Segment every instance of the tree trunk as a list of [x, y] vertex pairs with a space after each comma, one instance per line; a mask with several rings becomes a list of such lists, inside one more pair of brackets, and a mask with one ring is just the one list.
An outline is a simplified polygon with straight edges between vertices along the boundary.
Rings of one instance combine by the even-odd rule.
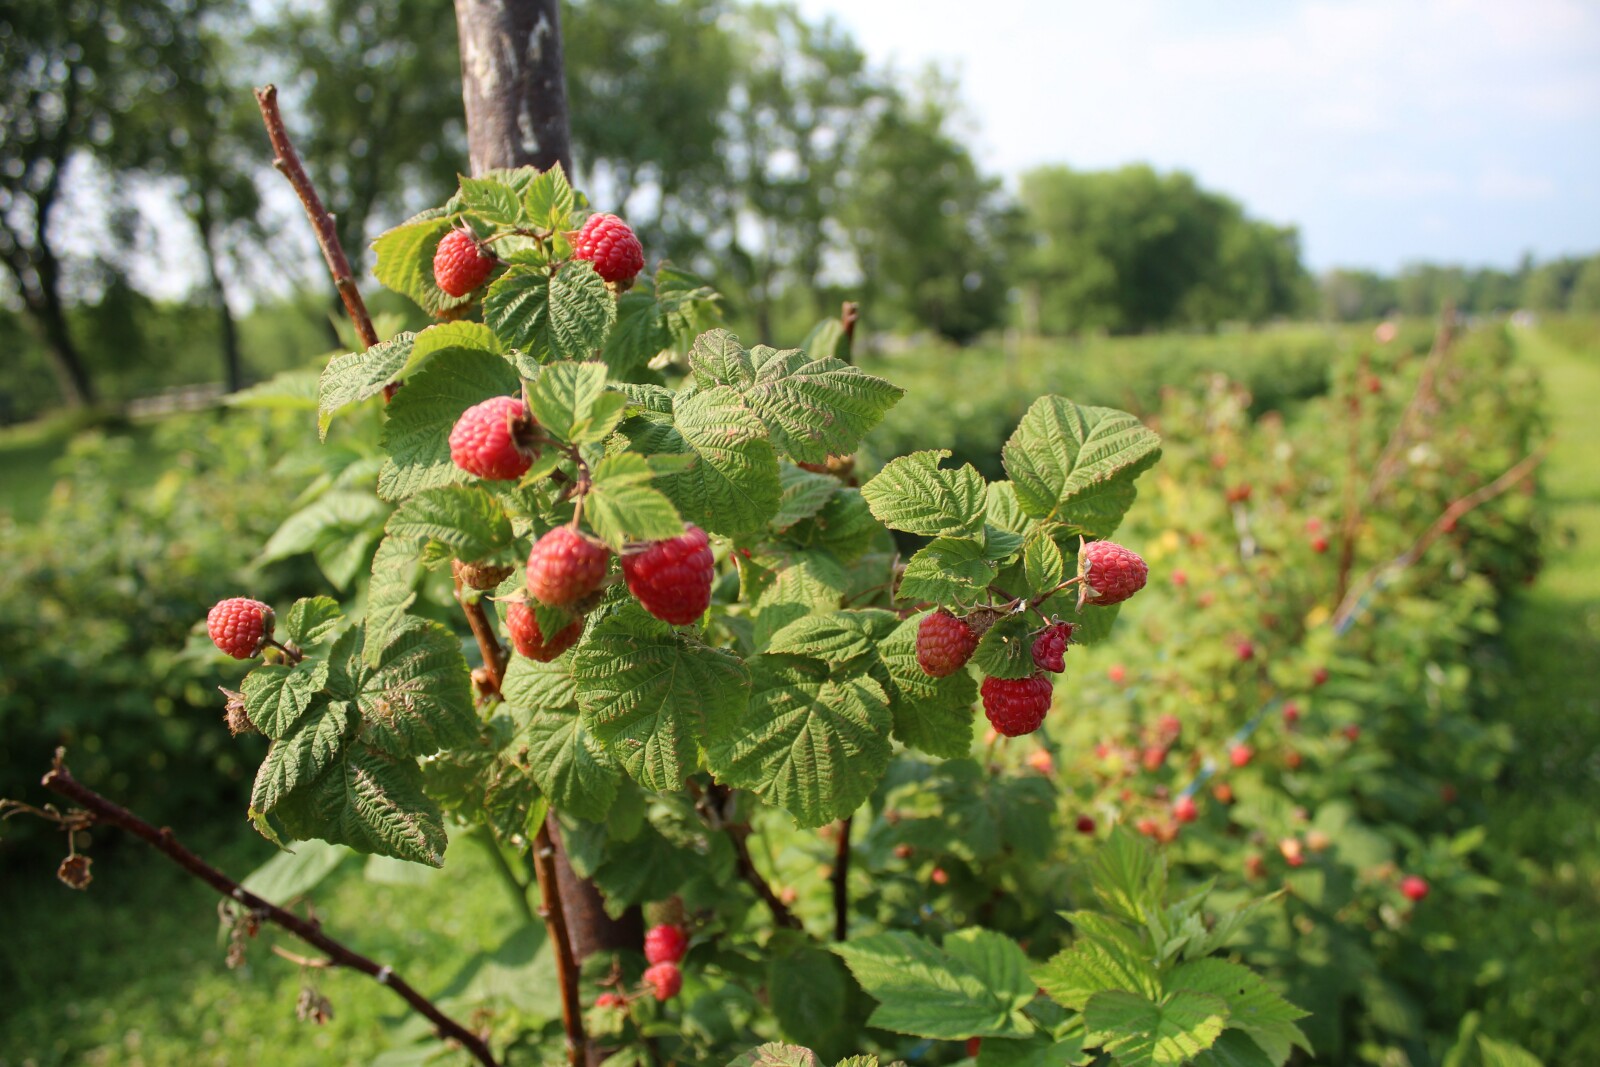
[[[559, 162], [569, 174], [572, 167], [558, 0], [456, 0], [471, 171], [476, 175], [492, 169], [531, 165], [545, 170]], [[549, 821], [559, 888], [573, 952], [580, 961], [595, 952], [642, 948], [643, 924], [640, 908], [630, 908], [619, 921], [608, 917], [599, 888], [573, 871], [561, 840], [557, 821], [552, 814]], [[598, 1063], [606, 1051], [591, 1044], [586, 1051], [588, 1063]]]
[[490, 169], [532, 165], [544, 170], [559, 162], [570, 176], [572, 166], [560, 22], [560, 0], [456, 0], [470, 162], [474, 175]]
[[243, 387], [242, 361], [236, 325], [218, 265], [218, 251], [215, 244], [214, 222], [201, 192], [202, 203], [194, 219], [200, 238], [207, 269], [208, 285], [218, 317], [219, 336], [225, 392], [232, 393]]
[[49, 288], [38, 294], [28, 294], [25, 305], [39, 332], [64, 401], [70, 408], [82, 408], [95, 403], [97, 396], [81, 356], [73, 340], [56, 285], [52, 282]]

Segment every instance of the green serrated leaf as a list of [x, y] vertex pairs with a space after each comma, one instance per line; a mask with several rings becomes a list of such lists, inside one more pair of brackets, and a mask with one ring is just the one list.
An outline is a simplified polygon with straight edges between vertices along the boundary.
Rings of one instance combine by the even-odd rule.
[[777, 632], [800, 618], [815, 613], [839, 609], [847, 579], [838, 561], [824, 552], [807, 551], [794, 554], [787, 564], [776, 568], [771, 580], [761, 591], [754, 605], [756, 627], [752, 638], [758, 647], [766, 645]]
[[997, 576], [997, 569], [986, 559], [982, 542], [953, 537], [939, 537], [921, 549], [906, 564], [897, 593], [898, 599], [913, 602], [925, 601], [946, 606], [970, 605], [983, 598], [987, 588]]
[[825, 549], [845, 563], [851, 563], [867, 553], [877, 538], [886, 531], [872, 514], [858, 488], [839, 488], [816, 515], [789, 528], [786, 538], [802, 546]]
[[932, 678], [921, 669], [916, 657], [917, 632], [922, 616], [917, 616], [903, 621], [878, 647], [878, 654], [887, 672], [894, 737], [903, 744], [939, 757], [953, 759], [967, 755], [971, 747], [973, 731], [973, 705], [978, 696], [977, 685], [969, 673], [962, 671], [943, 678]]
[[1081, 406], [1059, 397], [1045, 396], [1032, 405], [1003, 449], [1003, 460], [1021, 508], [1029, 516], [1067, 523], [1092, 536], [1106, 537], [1113, 533], [1135, 498], [1134, 480], [1160, 457], [1160, 438], [1133, 416], [1115, 409]]
[[529, 182], [522, 199], [523, 210], [532, 226], [552, 231], [562, 231], [569, 228], [571, 215], [576, 206], [576, 197], [562, 166], [558, 162]]
[[899, 625], [900, 621], [894, 613], [879, 609], [839, 611], [805, 616], [783, 627], [772, 636], [764, 651], [809, 656], [834, 665], [851, 665], [873, 655], [878, 644]]
[[1264, 979], [1242, 964], [1219, 958], [1211, 958], [1185, 963], [1174, 970], [1165, 983], [1167, 990], [1186, 990], [1214, 995], [1223, 999], [1229, 1006], [1229, 1026], [1247, 1029], [1270, 1024], [1291, 1023], [1306, 1017], [1308, 1013], [1296, 1007], [1269, 986]]
[[574, 654], [573, 667], [577, 699], [589, 730], [636, 781], [648, 788], [665, 792], [682, 789], [685, 778], [698, 765], [698, 751], [709, 735], [726, 731], [744, 718], [749, 698], [749, 677], [743, 664], [733, 654], [707, 646], [630, 605], [596, 625]]
[[1180, 1067], [1214, 1044], [1227, 1022], [1227, 1005], [1218, 997], [1179, 991], [1156, 1001], [1126, 991], [1106, 991], [1091, 997], [1084, 1010], [1088, 1046], [1100, 1046], [1125, 1067]]
[[575, 428], [590, 421], [596, 404], [605, 393], [607, 376], [605, 364], [596, 362], [556, 362], [543, 368], [531, 391], [532, 413], [542, 427], [562, 441], [572, 442]]
[[969, 927], [944, 936], [943, 949], [951, 958], [963, 964], [983, 981], [990, 991], [1012, 1015], [1018, 1015], [1034, 998], [1037, 987], [1029, 975], [1029, 961], [1020, 946], [1010, 938], [997, 932], [977, 927]]
[[259, 562], [272, 562], [314, 550], [325, 544], [347, 544], [385, 519], [390, 508], [367, 491], [333, 490], [323, 494], [285, 519], [264, 545], [258, 558]]
[[514, 370], [503, 359], [486, 353], [463, 351], [429, 361], [389, 403], [382, 442], [390, 457], [379, 476], [379, 494], [384, 500], [399, 501], [425, 489], [463, 482], [471, 477], [451, 462], [448, 435], [464, 410], [491, 397], [513, 394], [521, 384]]
[[770, 1042], [749, 1051], [728, 1062], [727, 1067], [824, 1067], [816, 1054], [807, 1048], [775, 1042]]
[[408, 616], [382, 646], [375, 668], [362, 668], [356, 680], [356, 699], [364, 720], [363, 740], [394, 756], [422, 756], [470, 742], [478, 733], [468, 672], [458, 639], [440, 624]]
[[359, 717], [347, 701], [323, 701], [316, 704], [302, 722], [288, 736], [273, 742], [255, 778], [250, 801], [251, 812], [264, 814], [271, 811], [285, 798], [296, 790], [311, 784], [341, 756], [354, 737]]
[[502, 684], [502, 694], [509, 707], [529, 713], [544, 710], [553, 711], [577, 707], [576, 686], [570, 663], [565, 656], [552, 663], [542, 663], [517, 655], [509, 661]]
[[840, 958], [815, 945], [801, 943], [792, 950], [771, 955], [766, 970], [767, 994], [781, 1033], [792, 1040], [805, 1040], [825, 1046], [842, 1028], [847, 1015], [848, 978]]
[[545, 268], [528, 265], [514, 265], [491, 284], [483, 300], [484, 321], [504, 347], [523, 350], [539, 362], [552, 358], [549, 340], [549, 315], [551, 280]]
[[430, 315], [438, 316], [441, 312], [470, 303], [471, 296], [451, 297], [437, 286], [433, 272], [433, 258], [440, 240], [454, 226], [447, 214], [432, 218], [418, 217], [384, 233], [373, 242], [375, 257], [374, 274], [385, 287], [412, 299]]
[[627, 542], [664, 539], [681, 535], [684, 527], [683, 519], [669, 499], [650, 484], [654, 474], [647, 459], [635, 453], [620, 453], [601, 460], [593, 469], [591, 490], [585, 498], [584, 516], [595, 534], [615, 551], [621, 551]]
[[884, 693], [876, 682], [864, 676], [839, 680], [809, 676], [790, 667], [786, 657], [760, 656], [751, 662], [752, 685], [749, 716], [739, 722], [737, 730], [713, 730], [708, 752], [709, 765], [720, 782], [748, 789], [790, 812], [800, 826], [813, 827], [852, 813], [876, 786], [889, 760], [891, 722]]
[[1251, 1036], [1241, 1030], [1231, 1028], [1224, 1031], [1211, 1048], [1207, 1049], [1190, 1061], [1191, 1067], [1278, 1067], [1274, 1061]]
[[309, 647], [323, 640], [343, 621], [343, 614], [337, 602], [325, 595], [311, 598], [301, 598], [294, 603], [285, 617], [283, 634], [286, 639], [303, 648]]
[[915, 452], [890, 462], [860, 490], [874, 516], [888, 527], [926, 536], [978, 537], [983, 529], [985, 506], [985, 485], [981, 475], [969, 464], [953, 470], [940, 468], [939, 463], [951, 454], [948, 450]]
[[1090, 874], [1092, 887], [1109, 912], [1136, 925], [1143, 925], [1148, 914], [1159, 909], [1166, 887], [1166, 866], [1147, 841], [1120, 826], [1099, 848], [1092, 863]]
[[307, 662], [294, 667], [279, 665], [265, 665], [255, 668], [245, 678], [242, 685], [247, 715], [258, 730], [273, 740], [284, 738], [297, 726], [328, 677], [328, 665], [324, 662]]
[[513, 535], [510, 521], [497, 499], [483, 487], [446, 486], [421, 492], [405, 501], [390, 517], [385, 528], [389, 536], [434, 542], [446, 547], [456, 558], [469, 562], [484, 559], [512, 545]]
[[1064, 578], [1064, 562], [1059, 546], [1040, 528], [1026, 537], [1022, 550], [1021, 570], [1023, 587], [1012, 591], [1017, 595], [1031, 598], [1041, 596], [1056, 588]]
[[398, 379], [411, 360], [416, 334], [405, 332], [360, 352], [338, 356], [329, 361], [320, 376], [318, 390], [318, 433], [324, 439], [335, 415], [355, 404], [378, 394], [387, 384]]
[[811, 517], [819, 512], [840, 488], [840, 481], [831, 475], [815, 473], [784, 462], [780, 467], [782, 491], [778, 513], [770, 523], [774, 530], [783, 531], [800, 521]]
[[463, 176], [460, 180], [460, 189], [458, 201], [462, 209], [490, 223], [513, 228], [523, 221], [523, 201], [508, 182], [491, 177], [477, 178]]
[[613, 760], [585, 728], [582, 718], [575, 708], [570, 710], [540, 710], [533, 713], [519, 736], [528, 746], [527, 760], [532, 778], [557, 810], [590, 821], [604, 820], [619, 790], [620, 774]]
[[1023, 611], [1000, 617], [984, 634], [973, 654], [971, 662], [983, 674], [999, 678], [1014, 679], [1029, 677], [1038, 670], [1032, 659], [1031, 616]]
[[1137, 947], [1116, 936], [1102, 938], [1081, 933], [1074, 944], [1034, 969], [1033, 978], [1046, 994], [1064, 1007], [1081, 1012], [1089, 999], [1097, 993], [1109, 990], [1120, 990], [1151, 998], [1159, 994], [1161, 987], [1154, 965], [1140, 953]]
[[439, 809], [423, 792], [421, 771], [413, 759], [395, 759], [357, 743], [308, 790], [298, 791], [280, 803], [275, 812], [292, 836], [302, 839], [314, 838], [347, 845], [360, 851], [442, 867], [446, 838]]
[[616, 301], [591, 262], [583, 259], [566, 262], [551, 280], [549, 292], [548, 336], [535, 346], [535, 351], [548, 351], [552, 359], [591, 360], [603, 346], [616, 318]]
[[415, 602], [417, 577], [421, 572], [421, 545], [412, 538], [386, 537], [379, 545], [373, 559], [367, 593], [364, 658], [368, 666], [375, 666], [383, 647], [404, 619], [406, 610]]
[[732, 535], [759, 530], [776, 515], [783, 493], [777, 458], [762, 422], [748, 411], [730, 389], [719, 387], [674, 397], [676, 433], [687, 447], [661, 449], [666, 452], [692, 450], [700, 459], [688, 472], [663, 479], [660, 487], [672, 497], [686, 517], [710, 532]]
[[971, 1037], [1022, 1037], [1032, 1032], [1032, 1025], [1014, 1007], [1016, 997], [1010, 992], [996, 992], [968, 964], [909, 932], [897, 931], [854, 938], [831, 949], [843, 958], [859, 984], [880, 1003], [869, 1020], [869, 1025], [892, 1031], [943, 1040], [964, 1040]]

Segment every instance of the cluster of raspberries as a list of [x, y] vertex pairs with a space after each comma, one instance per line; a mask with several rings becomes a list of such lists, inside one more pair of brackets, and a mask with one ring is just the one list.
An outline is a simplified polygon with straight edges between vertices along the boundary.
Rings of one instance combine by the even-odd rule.
[[[577, 233], [569, 234], [574, 259], [590, 261], [601, 278], [619, 289], [627, 289], [644, 266], [643, 246], [626, 222], [612, 214], [600, 213], [590, 216]], [[483, 286], [501, 263], [470, 228], [464, 225], [447, 232], [437, 246], [433, 262], [434, 279], [439, 288], [451, 298], [465, 297]]]
[[[677, 996], [682, 988], [683, 976], [679, 965], [688, 950], [689, 940], [687, 932], [680, 926], [673, 924], [661, 924], [651, 928], [645, 935], [644, 952], [649, 965], [642, 975], [643, 982], [658, 1001], [667, 1001]], [[596, 998], [595, 1007], [602, 1009], [625, 1009], [631, 995], [614, 992], [603, 992]]]
[[[1032, 656], [1036, 671], [1025, 678], [984, 677], [979, 690], [986, 716], [997, 733], [1011, 738], [1038, 730], [1051, 705], [1053, 688], [1049, 673], [1061, 673], [1065, 668], [1064, 656], [1073, 631], [1072, 624], [1055, 620], [1033, 635]], [[1086, 543], [1077, 556], [1081, 603], [1108, 605], [1126, 600], [1144, 587], [1149, 573], [1145, 562], [1136, 553], [1107, 540]], [[944, 678], [962, 669], [976, 650], [981, 636], [968, 622], [941, 608], [924, 617], [918, 628], [917, 657], [920, 668], [931, 677]]]

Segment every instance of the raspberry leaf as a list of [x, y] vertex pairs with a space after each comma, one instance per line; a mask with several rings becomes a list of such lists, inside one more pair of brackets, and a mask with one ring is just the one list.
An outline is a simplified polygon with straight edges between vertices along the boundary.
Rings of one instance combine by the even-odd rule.
[[337, 602], [330, 597], [319, 596], [310, 598], [301, 598], [293, 604], [284, 619], [284, 637], [303, 648], [316, 644], [331, 634], [343, 620], [344, 616]]
[[847, 997], [850, 991], [849, 978], [840, 959], [815, 944], [797, 940], [787, 952], [778, 950], [782, 942], [768, 945], [772, 954], [767, 962], [766, 987], [780, 1031], [786, 1037], [811, 1041], [825, 1047], [847, 1041]]
[[339, 758], [355, 735], [359, 717], [350, 702], [322, 699], [288, 737], [273, 742], [256, 776], [250, 802], [251, 815], [268, 813], [284, 798], [296, 790], [311, 784]]
[[1297, 1043], [1311, 1051], [1304, 1036], [1294, 1024], [1308, 1015], [1270, 987], [1266, 981], [1245, 965], [1219, 958], [1198, 959], [1180, 966], [1166, 978], [1166, 990], [1187, 990], [1217, 996], [1226, 1002], [1229, 1014], [1228, 1025], [1248, 1032], [1265, 1031], [1269, 1042], [1276, 1034], [1293, 1032]]
[[887, 526], [910, 533], [928, 536], [977, 537], [984, 528], [985, 486], [982, 476], [969, 464], [953, 470], [940, 468], [938, 463], [952, 454], [947, 449], [915, 452], [890, 462], [862, 488], [862, 493], [873, 515]]
[[[597, 406], [606, 395], [606, 366], [597, 362], [568, 362], [552, 363], [542, 369], [531, 391], [532, 413], [542, 427], [560, 440], [571, 443], [578, 440], [579, 431], [587, 429], [594, 419]], [[605, 424], [599, 436], [603, 438], [620, 415], [625, 399], [619, 394], [609, 394], [616, 397], [616, 405], [607, 405], [610, 424]]]
[[515, 227], [526, 221], [522, 198], [508, 182], [492, 177], [475, 178], [463, 176], [460, 181], [460, 190], [456, 201], [462, 210], [470, 213], [490, 224], [505, 227]]
[[1152, 1067], [1185, 1064], [1210, 1047], [1222, 1033], [1228, 1019], [1227, 1005], [1220, 997], [1187, 991], [1172, 992], [1156, 1001], [1118, 989], [1094, 994], [1083, 1009], [1087, 1046], [1100, 1046], [1124, 1067]]
[[1003, 460], [1022, 510], [1031, 517], [1067, 522], [1088, 535], [1105, 538], [1115, 531], [1135, 497], [1134, 480], [1160, 457], [1160, 438], [1133, 416], [1115, 409], [1081, 406], [1057, 396], [1045, 396], [1034, 402], [1004, 447]]
[[836, 558], [822, 551], [795, 552], [787, 563], [773, 570], [770, 582], [763, 586], [754, 601], [755, 628], [753, 639], [757, 647], [764, 646], [778, 632], [798, 619], [816, 612], [832, 611], [839, 608], [848, 579]]
[[708, 647], [630, 605], [597, 624], [573, 654], [573, 675], [585, 725], [633, 778], [650, 790], [676, 791], [698, 764], [698, 751], [711, 734], [729, 729], [744, 717], [749, 699], [749, 675], [744, 665], [731, 653]]
[[507, 704], [515, 711], [530, 713], [539, 710], [555, 710], [576, 706], [576, 684], [570, 663], [566, 657], [550, 663], [540, 663], [521, 656], [513, 656], [508, 664], [502, 684], [502, 694]]
[[[701, 460], [687, 472], [660, 480], [660, 488], [672, 498], [688, 520], [713, 533], [732, 535], [761, 529], [777, 514], [782, 493], [777, 457], [763, 423], [746, 409], [732, 390], [720, 387], [674, 397], [673, 414], [676, 428], [658, 427], [665, 452], [693, 451]], [[685, 447], [671, 447], [677, 437]]]
[[428, 212], [384, 233], [372, 243], [375, 256], [374, 275], [386, 287], [411, 299], [430, 315], [437, 316], [443, 311], [463, 306], [471, 301], [471, 296], [451, 297], [438, 287], [433, 275], [433, 258], [440, 241], [454, 225], [448, 214]]
[[384, 645], [405, 617], [405, 611], [415, 602], [417, 578], [422, 569], [422, 544], [413, 538], [390, 536], [381, 541], [372, 560], [366, 607], [364, 659], [368, 666], [375, 666]]
[[[550, 298], [550, 278], [545, 268], [529, 265], [514, 265], [491, 284], [483, 300], [484, 321], [506, 348], [530, 349], [536, 358], [548, 353], [547, 326]], [[536, 349], [533, 341], [540, 336], [546, 337], [545, 344]]]
[[973, 654], [971, 662], [981, 672], [992, 677], [1014, 679], [1030, 677], [1037, 669], [1032, 658], [1032, 639], [1029, 632], [1033, 624], [1028, 614], [1019, 612], [1004, 616], [994, 622], [984, 634]]
[[245, 677], [242, 688], [246, 703], [246, 712], [251, 721], [264, 735], [275, 740], [288, 736], [297, 725], [328, 678], [328, 663], [302, 663], [294, 667], [271, 664], [258, 667]]
[[474, 486], [448, 486], [422, 491], [405, 501], [390, 517], [384, 528], [391, 537], [436, 543], [448, 549], [450, 555], [468, 562], [484, 559], [510, 546], [514, 540], [510, 520], [494, 496], [485, 489]]
[[1034, 987], [1026, 978], [1026, 960], [1019, 948], [1002, 935], [974, 929], [972, 938], [947, 937], [943, 950], [921, 937], [901, 931], [854, 938], [831, 949], [843, 958], [864, 991], [880, 1002], [868, 1021], [869, 1025], [900, 1033], [945, 1040], [964, 1040], [970, 1037], [1027, 1037], [1035, 1029], [1020, 1009], [1033, 997]]
[[848, 666], [874, 656], [877, 644], [898, 627], [900, 621], [894, 613], [879, 609], [866, 609], [805, 616], [785, 626], [771, 637], [765, 651], [807, 656], [830, 664]]
[[570, 227], [570, 217], [576, 206], [576, 196], [560, 163], [557, 163], [528, 182], [522, 196], [522, 212], [532, 226], [554, 231], [564, 230]]
[[1108, 937], [1090, 936], [1080, 927], [1078, 939], [1072, 945], [1033, 970], [1034, 981], [1056, 1002], [1073, 1011], [1081, 1011], [1091, 997], [1106, 990], [1121, 990], [1142, 996], [1153, 997], [1159, 994], [1161, 987], [1156, 971], [1146, 958], [1143, 946], [1132, 933], [1115, 928]]
[[779, 465], [782, 488], [778, 513], [772, 520], [771, 527], [777, 531], [783, 531], [800, 521], [813, 516], [824, 507], [840, 487], [840, 481], [830, 475], [808, 471], [789, 463]]
[[358, 743], [309, 789], [298, 791], [280, 803], [274, 812], [293, 837], [345, 844], [362, 851], [442, 867], [446, 838], [438, 806], [423, 792], [421, 771], [414, 760], [391, 757]]
[[998, 570], [986, 559], [983, 542], [955, 537], [940, 537], [918, 551], [907, 563], [898, 589], [898, 598], [905, 601], [923, 601], [949, 606], [969, 604], [981, 598], [989, 584], [995, 580]]
[[593, 468], [591, 489], [585, 498], [584, 516], [595, 534], [615, 551], [620, 551], [628, 541], [655, 540], [677, 536], [683, 532], [683, 520], [670, 500], [650, 484], [654, 475], [647, 459], [635, 453], [620, 453], [603, 459]]
[[378, 493], [384, 500], [399, 501], [425, 489], [462, 482], [469, 476], [451, 461], [448, 434], [464, 410], [490, 397], [510, 394], [519, 388], [520, 380], [505, 359], [482, 352], [452, 352], [448, 358], [435, 358], [419, 370], [389, 403], [382, 442], [390, 457], [379, 475]]
[[1255, 1033], [1241, 1029], [1228, 1028], [1223, 1032], [1212, 1046], [1190, 1061], [1193, 1067], [1275, 1067], [1286, 1060], [1290, 1051], [1287, 1043], [1281, 1044], [1281, 1056], [1272, 1055], [1264, 1050], [1264, 1042], [1270, 1043], [1270, 1039], [1261, 1038]]
[[618, 792], [620, 773], [615, 762], [588, 730], [575, 706], [533, 710], [518, 737], [528, 745], [527, 759], [532, 777], [557, 810], [591, 821], [600, 821], [605, 818]]
[[417, 334], [405, 332], [364, 350], [335, 357], [328, 362], [318, 381], [318, 432], [324, 440], [334, 417], [358, 402], [375, 396], [389, 383], [401, 378], [412, 361]]
[[776, 1042], [769, 1042], [747, 1052], [729, 1062], [726, 1067], [823, 1067], [822, 1061], [808, 1048]]
[[731, 729], [714, 730], [708, 752], [709, 765], [720, 782], [746, 788], [789, 812], [801, 827], [814, 827], [849, 814], [863, 802], [881, 778], [889, 758], [891, 721], [883, 689], [869, 677], [831, 679], [824, 665], [794, 657], [763, 655], [751, 661], [752, 690], [750, 714]]
[[787, 539], [804, 547], [826, 549], [844, 563], [852, 563], [868, 551], [879, 537], [888, 538], [888, 534], [871, 512], [859, 488], [836, 488], [833, 495], [814, 517], [803, 520], [787, 530]]
[[876, 650], [887, 676], [886, 692], [890, 700], [894, 737], [902, 743], [935, 756], [951, 759], [966, 756], [971, 748], [973, 728], [973, 704], [978, 695], [976, 681], [964, 670], [943, 678], [932, 678], [923, 671], [917, 661], [917, 630], [922, 616], [915, 616], [901, 622]]
[[351, 658], [345, 669], [356, 690], [356, 699], [365, 721], [363, 736], [367, 743], [394, 756], [422, 756], [470, 742], [477, 734], [477, 718], [474, 712], [469, 677], [459, 642], [443, 625], [408, 616], [382, 646], [374, 668]]

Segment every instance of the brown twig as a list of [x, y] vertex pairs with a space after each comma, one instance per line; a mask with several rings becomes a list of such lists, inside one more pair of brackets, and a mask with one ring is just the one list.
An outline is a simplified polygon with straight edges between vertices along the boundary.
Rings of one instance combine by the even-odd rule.
[[1370, 572], [1347, 593], [1329, 620], [1336, 630], [1341, 630], [1347, 625], [1366, 596], [1385, 581], [1387, 575], [1396, 574], [1415, 564], [1435, 541], [1465, 514], [1508, 491], [1531, 474], [1545, 458], [1546, 448], [1542, 446], [1494, 479], [1452, 502], [1440, 515], [1400, 556]]
[[327, 212], [310, 180], [290, 139], [278, 108], [276, 86], [269, 84], [254, 91], [275, 156], [273, 165], [288, 179], [303, 205], [336, 286], [362, 346], [368, 349], [379, 342], [370, 316], [354, 280], [348, 260], [338, 238], [333, 216]]
[[[555, 956], [562, 1000], [563, 1020], [568, 1043], [568, 1063], [575, 1067], [584, 1063], [587, 1055], [582, 1005], [579, 994], [579, 970], [569, 933], [557, 879], [553, 833], [554, 814], [549, 814], [540, 826], [532, 848], [532, 859], [541, 896], [540, 909]], [[459, 560], [453, 563], [455, 595], [462, 608], [482, 655], [493, 695], [500, 698], [508, 655], [498, 640], [481, 600], [464, 598]]]
[[853, 825], [853, 816], [848, 816], [838, 822], [835, 860], [831, 874], [835, 918], [834, 929], [834, 940], [840, 942], [847, 940], [849, 923], [848, 877], [851, 854], [851, 833]]
[[409, 1006], [430, 1021], [441, 1039], [455, 1041], [486, 1067], [496, 1067], [497, 1062], [485, 1040], [451, 1018], [386, 965], [382, 965], [354, 951], [322, 931], [319, 923], [308, 921], [255, 895], [179, 843], [169, 828], [158, 828], [76, 780], [64, 763], [63, 751], [58, 750], [52, 769], [42, 780], [43, 786], [82, 807], [96, 822], [119, 827], [142, 839], [186, 871], [256, 915], [284, 929], [327, 955], [321, 966], [341, 967], [367, 974], [399, 995]]
[[753, 889], [769, 910], [778, 926], [801, 930], [804, 926], [799, 919], [772, 889], [755, 865], [747, 841], [751, 829], [748, 824], [724, 818], [730, 807], [731, 791], [728, 787], [712, 782], [707, 790], [707, 797], [713, 809], [713, 827], [725, 830], [734, 849], [737, 867], [741, 876]]

